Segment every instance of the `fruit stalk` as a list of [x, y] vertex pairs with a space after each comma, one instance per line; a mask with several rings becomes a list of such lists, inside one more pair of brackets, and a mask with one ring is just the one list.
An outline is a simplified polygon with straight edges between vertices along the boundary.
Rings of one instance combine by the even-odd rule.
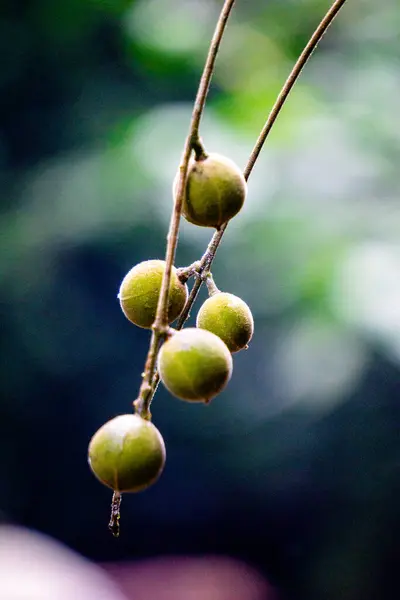
[[[251, 153], [244, 170], [244, 176], [246, 181], [248, 180], [266, 140], [283, 106], [302, 71], [318, 44], [346, 1], [347, 0], [335, 0], [319, 24], [307, 43], [284, 84]], [[210, 270], [211, 266], [228, 224], [226, 222], [212, 237], [198, 267], [195, 281], [184, 308], [177, 322], [176, 329], [181, 329], [184, 325], [190, 314], [191, 309], [196, 299], [202, 284]], [[159, 346], [158, 344], [152, 357], [151, 368], [148, 372], [153, 375], [147, 380], [144, 379], [141, 390], [146, 396], [147, 411], [159, 383], [159, 376], [155, 369], [157, 354]], [[182, 201], [184, 179], [181, 172], [177, 193]], [[190, 151], [186, 166], [185, 177], [190, 156]], [[192, 148], [197, 144], [192, 140]], [[135, 404], [140, 402], [141, 394]]]
[[[325, 33], [344, 4], [347, 0], [336, 0], [321, 21], [306, 45], [285, 82], [271, 111], [251, 153], [244, 170], [244, 178], [248, 180], [264, 144], [287, 98], [303, 69]], [[178, 320], [176, 329], [181, 329], [188, 318], [192, 307], [196, 299], [201, 286], [209, 271], [228, 224], [226, 222], [220, 229], [215, 232], [209, 244], [207, 249], [200, 262], [196, 279], [185, 306]]]
[[207, 275], [205, 280], [208, 292], [208, 293], [210, 297], [220, 292], [219, 288], [216, 285], [212, 275], [210, 271]]
[[245, 179], [247, 180], [258, 158], [266, 139], [276, 120], [286, 100], [304, 67], [329, 27], [346, 1], [347, 0], [335, 0], [332, 5], [323, 18], [310, 38], [295, 64], [292, 70], [282, 88], [262, 130], [258, 138], [244, 170]]
[[175, 258], [183, 200], [190, 157], [194, 149], [197, 156], [206, 155], [199, 136], [199, 126], [214, 69], [216, 59], [229, 16], [233, 7], [235, 0], [225, 0], [213, 35], [200, 82], [193, 109], [189, 132], [186, 139], [180, 166], [178, 172], [178, 177], [173, 209], [167, 239], [166, 258], [165, 256], [166, 266], [162, 282], [156, 316], [152, 329], [152, 334], [148, 354], [146, 360], [144, 374], [138, 397], [133, 403], [136, 411], [144, 418], [150, 420], [151, 416], [149, 408], [153, 394], [157, 355], [160, 346], [167, 333], [168, 327], [167, 313], [168, 305], [168, 298], [172, 268]]

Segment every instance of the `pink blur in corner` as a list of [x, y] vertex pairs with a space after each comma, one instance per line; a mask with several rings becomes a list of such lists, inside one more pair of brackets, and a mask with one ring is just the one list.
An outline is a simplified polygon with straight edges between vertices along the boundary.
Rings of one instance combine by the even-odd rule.
[[277, 596], [265, 580], [255, 569], [240, 561], [226, 557], [215, 556], [201, 557], [164, 557], [137, 562], [123, 563], [110, 563], [101, 565], [119, 586], [124, 595], [130, 600], [198, 600], [278, 600]]
[[0, 527], [0, 600], [128, 600], [102, 569], [60, 543], [45, 535], [19, 526], [4, 525]]

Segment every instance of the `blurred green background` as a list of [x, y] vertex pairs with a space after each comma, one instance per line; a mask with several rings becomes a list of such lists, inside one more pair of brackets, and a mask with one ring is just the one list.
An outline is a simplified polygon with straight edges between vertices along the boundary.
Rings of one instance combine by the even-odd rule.
[[[277, 122], [250, 179], [247, 205], [230, 225], [212, 269], [218, 287], [242, 297], [254, 310], [255, 335], [248, 351], [234, 356], [234, 375], [227, 389], [208, 406], [189, 406], [160, 390], [153, 404], [153, 419], [167, 441], [167, 466], [161, 480], [147, 492], [123, 498], [121, 539], [114, 541], [107, 530], [110, 493], [95, 480], [86, 463], [87, 444], [93, 432], [109, 418], [129, 410], [138, 388], [150, 335], [127, 322], [117, 302], [118, 287], [125, 273], [140, 260], [163, 257], [172, 200], [171, 188], [180, 157], [203, 62], [222, 1], [205, 0], [2, 0], [0, 11], [0, 172], [2, 208], [0, 221], [1, 351], [0, 457], [1, 461], [0, 506], [3, 518], [50, 534], [96, 562], [174, 554], [224, 554], [243, 559], [260, 570], [284, 599], [365, 600], [400, 597], [398, 579], [400, 463], [400, 223], [399, 180], [400, 10], [397, 0], [349, 2], [311, 60]], [[208, 150], [226, 154], [243, 167], [269, 110], [302, 47], [329, 5], [328, 0], [238, 0], [223, 42], [200, 133]], [[201, 256], [212, 232], [183, 222], [176, 266], [186, 266]]]

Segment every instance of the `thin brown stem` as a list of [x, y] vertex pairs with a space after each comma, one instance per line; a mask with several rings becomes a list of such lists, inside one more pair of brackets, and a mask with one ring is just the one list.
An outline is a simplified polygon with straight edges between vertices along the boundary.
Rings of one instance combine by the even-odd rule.
[[[285, 102], [307, 62], [325, 33], [346, 1], [347, 0], [336, 0], [321, 21], [309, 40], [294, 66], [282, 88], [252, 151], [244, 170], [244, 175], [247, 182], [264, 144]], [[226, 222], [220, 229], [215, 232], [200, 262], [196, 279], [182, 313], [177, 322], [176, 329], [181, 329], [187, 320], [205, 277], [209, 271], [228, 224]], [[159, 374], [153, 369], [153, 379], [149, 388], [147, 400], [149, 406], [159, 383]]]
[[[247, 182], [265, 142], [289, 94], [307, 62], [328, 28], [346, 1], [347, 0], [336, 0], [326, 14], [316, 29], [296, 62], [283, 87], [282, 88], [252, 151], [244, 170], [244, 175]], [[196, 299], [201, 286], [204, 280], [204, 276], [209, 270], [228, 224], [226, 222], [219, 230], [215, 232], [209, 244], [208, 248], [201, 261], [199, 272], [199, 276], [195, 282], [186, 304], [184, 310], [179, 319], [177, 328], [182, 328], [189, 315], [193, 304]]]
[[295, 64], [290, 74], [281, 90], [255, 145], [244, 170], [244, 175], [246, 180], [248, 179], [256, 162], [264, 144], [286, 100], [298, 78], [309, 59], [327, 30], [346, 1], [347, 0], [336, 0], [323, 18], [306, 45]]
[[141, 386], [138, 397], [134, 404], [135, 409], [143, 418], [150, 419], [151, 415], [149, 409], [154, 390], [154, 378], [158, 351], [168, 329], [168, 299], [172, 267], [174, 263], [179, 231], [180, 221], [188, 168], [191, 153], [195, 148], [197, 157], [204, 151], [199, 135], [199, 127], [213, 72], [216, 59], [229, 16], [233, 7], [235, 0], [225, 0], [223, 7], [218, 20], [210, 46], [194, 105], [188, 134], [185, 143], [176, 183], [174, 204], [169, 227], [165, 260], [166, 264], [163, 276], [155, 320], [152, 329], [152, 333]]

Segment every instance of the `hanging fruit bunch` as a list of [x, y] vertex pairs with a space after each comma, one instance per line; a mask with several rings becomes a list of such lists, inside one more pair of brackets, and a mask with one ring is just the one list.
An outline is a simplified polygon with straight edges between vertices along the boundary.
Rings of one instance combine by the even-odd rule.
[[[122, 492], [137, 492], [147, 488], [157, 481], [163, 471], [166, 456], [163, 438], [151, 421], [150, 405], [160, 379], [171, 394], [183, 401], [208, 403], [228, 386], [232, 371], [232, 354], [247, 348], [253, 335], [254, 325], [252, 314], [246, 302], [232, 293], [220, 291], [213, 281], [210, 267], [229, 221], [241, 211], [246, 199], [247, 181], [270, 131], [283, 105], [307, 61], [346, 0], [335, 0], [313, 34], [296, 62], [273, 107], [254, 147], [243, 173], [231, 159], [216, 153], [207, 154], [199, 136], [199, 126], [223, 33], [235, 0], [225, 0], [212, 39], [194, 105], [191, 123], [178, 172], [173, 185], [174, 203], [168, 235], [165, 260], [146, 260], [133, 267], [122, 280], [118, 295], [121, 308], [126, 318], [137, 326], [152, 330], [150, 344], [138, 397], [134, 402], [134, 414], [121, 415], [104, 424], [93, 436], [89, 445], [88, 458], [91, 469], [99, 480], [114, 491], [109, 526], [115, 537], [119, 534], [120, 505]], [[195, 226], [213, 228], [215, 232], [202, 258], [188, 267], [177, 269], [174, 265], [181, 216]], [[183, 328], [201, 285], [205, 281], [210, 295], [198, 312], [195, 327]], [[192, 276], [194, 281], [190, 294], [186, 283]]]
[[[167, 318], [168, 328], [157, 356], [156, 366], [162, 383], [172, 395], [183, 401], [208, 403], [227, 387], [232, 373], [232, 354], [247, 348], [253, 334], [253, 319], [250, 309], [244, 301], [233, 294], [222, 292], [216, 287], [210, 271], [203, 271], [202, 276], [207, 285], [209, 296], [198, 312], [196, 326], [178, 330], [170, 327], [180, 316], [187, 305], [189, 294], [187, 282], [190, 277], [199, 275], [201, 260], [189, 267], [178, 269], [172, 265], [168, 294]], [[165, 465], [166, 453], [163, 438], [148, 414], [144, 414], [139, 405], [135, 413], [117, 416], [103, 425], [93, 436], [89, 445], [88, 456], [89, 464], [95, 476], [105, 485], [115, 491], [110, 526], [116, 536], [119, 531], [119, 507], [122, 493], [143, 491], [157, 481]], [[226, 157], [216, 154], [206, 155], [204, 151], [189, 162], [183, 197], [182, 214], [187, 221], [198, 226], [219, 229], [242, 210], [248, 188], [243, 174], [235, 163]], [[129, 321], [138, 327], [152, 329], [156, 317], [162, 282], [166, 267], [165, 260], [153, 259], [141, 262], [130, 269], [121, 282], [118, 297], [122, 312]]]

